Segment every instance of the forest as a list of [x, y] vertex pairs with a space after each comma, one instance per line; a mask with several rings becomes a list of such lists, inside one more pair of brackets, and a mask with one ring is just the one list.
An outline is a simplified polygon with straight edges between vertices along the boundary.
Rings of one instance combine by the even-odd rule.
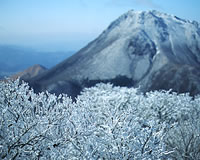
[[191, 97], [188, 93], [180, 94], [170, 91], [154, 91], [146, 93], [141, 93], [139, 88], [116, 87], [109, 83], [107, 84], [100, 83], [93, 87], [85, 88], [81, 93], [74, 101], [64, 93], [57, 96], [48, 92], [34, 93], [34, 90], [29, 87], [27, 83], [18, 80], [14, 80], [0, 81], [0, 159], [5, 160], [9, 159], [16, 160], [21, 159], [25, 160], [36, 159], [68, 159], [72, 160], [79, 159], [124, 159], [122, 160], [134, 159], [138, 160], [145, 159], [161, 159], [195, 160], [200, 159], [200, 96]]

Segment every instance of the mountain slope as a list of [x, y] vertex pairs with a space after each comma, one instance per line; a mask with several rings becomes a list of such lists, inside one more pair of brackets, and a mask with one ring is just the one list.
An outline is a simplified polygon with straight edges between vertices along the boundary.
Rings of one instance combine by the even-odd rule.
[[48, 70], [45, 68], [45, 67], [38, 64], [37, 64], [35, 65], [34, 65], [21, 72], [19, 72], [16, 74], [11, 76], [11, 79], [15, 79], [19, 78], [23, 80], [27, 80], [26, 81], [39, 75], [45, 72], [46, 71]]
[[[106, 82], [113, 81], [118, 85], [118, 81], [122, 82], [125, 81], [128, 82], [122, 85], [134, 86], [138, 86], [140, 85], [143, 91], [158, 89], [168, 89], [172, 88], [178, 92], [182, 92], [178, 86], [171, 82], [177, 79], [173, 77], [169, 77], [169, 75], [174, 74], [178, 77], [182, 77], [179, 71], [187, 71], [189, 76], [194, 77], [189, 80], [183, 90], [189, 92], [193, 92], [189, 87], [193, 81], [199, 82], [199, 77], [194, 75], [199, 75], [200, 57], [200, 30], [198, 22], [184, 20], [172, 15], [169, 15], [155, 11], [141, 12], [136, 12], [131, 10], [120, 17], [115, 21], [96, 39], [90, 43], [84, 48], [74, 55], [56, 66], [47, 72], [33, 79], [30, 83], [37, 91], [47, 90], [58, 94], [64, 92], [70, 94], [75, 88], [77, 93], [73, 93], [72, 95], [76, 95], [80, 89], [86, 86], [89, 86], [101, 81]], [[195, 73], [190, 73], [190, 69], [188, 67], [194, 68]], [[195, 93], [200, 91], [200, 87], [196, 86]], [[159, 77], [166, 77], [167, 81]], [[184, 77], [179, 79], [185, 81]], [[176, 70], [172, 71], [174, 67]]]

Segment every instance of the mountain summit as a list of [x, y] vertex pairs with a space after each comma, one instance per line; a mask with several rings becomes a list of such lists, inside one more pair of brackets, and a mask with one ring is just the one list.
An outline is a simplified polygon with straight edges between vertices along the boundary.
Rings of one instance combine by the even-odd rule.
[[117, 85], [133, 86], [135, 87], [140, 86], [143, 91], [162, 89], [172, 89], [178, 92], [190, 92], [192, 95], [200, 93], [200, 32], [200, 26], [198, 22], [185, 20], [172, 15], [170, 15], [156, 11], [148, 11], [138, 12], [131, 10], [126, 13], [113, 22], [111, 24], [100, 36], [71, 57], [62, 62], [43, 74], [33, 79], [30, 83], [37, 91], [42, 91], [47, 90], [58, 94], [63, 92], [68, 94], [74, 96], [84, 87], [87, 87], [99, 82], [112, 82]]

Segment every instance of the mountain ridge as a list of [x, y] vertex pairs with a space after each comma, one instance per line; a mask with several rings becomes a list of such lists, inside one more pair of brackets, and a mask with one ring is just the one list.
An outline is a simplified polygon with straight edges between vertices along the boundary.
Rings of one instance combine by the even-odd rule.
[[[31, 86], [39, 91], [47, 90], [58, 94], [64, 92], [70, 95], [75, 85], [81, 90], [85, 86], [85, 82], [104, 81], [114, 80], [115, 78], [131, 80], [134, 87], [142, 86], [142, 91], [147, 91], [157, 89], [169, 89], [171, 88], [178, 92], [181, 91], [175, 86], [166, 84], [167, 88], [163, 87], [154, 87], [153, 80], [155, 75], [163, 74], [172, 68], [183, 66], [190, 66], [196, 68], [200, 67], [200, 32], [199, 23], [182, 19], [175, 16], [155, 11], [146, 11], [136, 12], [131, 10], [121, 16], [109, 25], [107, 29], [98, 37], [74, 55], [60, 63], [45, 73], [30, 81]], [[185, 91], [192, 93], [193, 91], [188, 90], [186, 85]], [[194, 76], [197, 82], [199, 81], [198, 77]], [[200, 91], [199, 86], [195, 93]], [[62, 92], [58, 90], [62, 87]], [[66, 86], [72, 89], [68, 90]], [[163, 73], [160, 73], [161, 69]]]
[[45, 72], [46, 70], [47, 72], [47, 68], [44, 67], [44, 66], [37, 64], [35, 65], [34, 65], [28, 68], [23, 71], [19, 72], [15, 74], [10, 77], [11, 79], [15, 79], [20, 78], [20, 80], [24, 80], [26, 81], [39, 75]]

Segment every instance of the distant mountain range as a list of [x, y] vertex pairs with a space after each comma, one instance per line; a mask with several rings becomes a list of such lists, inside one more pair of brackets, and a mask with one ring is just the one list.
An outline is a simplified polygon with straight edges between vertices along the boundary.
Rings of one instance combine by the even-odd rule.
[[33, 49], [10, 45], [0, 45], [0, 78], [4, 77], [5, 76], [9, 76], [16, 73], [24, 70], [36, 64], [40, 64], [46, 67], [46, 68], [50, 68], [72, 55], [74, 53], [73, 51], [61, 52], [40, 52]]
[[188, 92], [192, 95], [200, 93], [200, 26], [198, 22], [185, 20], [175, 16], [155, 11], [150, 11], [138, 12], [131, 10], [123, 15], [113, 22], [111, 24], [100, 36], [78, 52], [65, 60], [46, 72], [29, 81], [30, 85], [37, 91], [43, 91], [47, 90], [56, 94], [65, 93], [71, 96], [75, 96], [85, 87], [91, 86], [99, 82], [111, 82], [116, 85], [125, 86], [130, 86], [139, 87], [144, 92], [152, 90], [167, 89], [172, 89], [177, 92]]

